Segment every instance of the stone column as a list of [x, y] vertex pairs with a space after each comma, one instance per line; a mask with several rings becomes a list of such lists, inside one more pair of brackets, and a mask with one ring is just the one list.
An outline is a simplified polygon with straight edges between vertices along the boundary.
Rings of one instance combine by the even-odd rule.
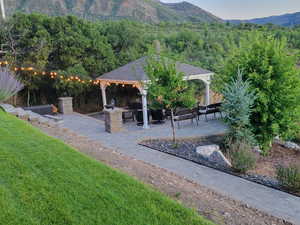
[[60, 97], [59, 100], [59, 112], [63, 114], [72, 114], [73, 112], [73, 104], [72, 99], [74, 98], [70, 97]]
[[106, 110], [104, 111], [105, 117], [105, 128], [106, 132], [110, 133], [114, 133], [119, 132], [123, 130], [122, 115], [122, 110], [116, 109], [116, 108], [113, 110]]

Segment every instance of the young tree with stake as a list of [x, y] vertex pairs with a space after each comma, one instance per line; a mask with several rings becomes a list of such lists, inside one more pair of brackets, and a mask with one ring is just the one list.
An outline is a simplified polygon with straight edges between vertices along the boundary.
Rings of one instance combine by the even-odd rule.
[[194, 89], [188, 85], [188, 81], [184, 80], [184, 75], [182, 72], [178, 72], [176, 68], [176, 63], [161, 57], [149, 59], [148, 63], [146, 67], [147, 74], [150, 79], [150, 81], [147, 86], [150, 100], [151, 100], [153, 108], [160, 109], [164, 108], [171, 111], [171, 123], [173, 139], [174, 143], [176, 143], [176, 135], [174, 121], [174, 114], [177, 108], [182, 107], [191, 108], [195, 105], [196, 101], [194, 91]]

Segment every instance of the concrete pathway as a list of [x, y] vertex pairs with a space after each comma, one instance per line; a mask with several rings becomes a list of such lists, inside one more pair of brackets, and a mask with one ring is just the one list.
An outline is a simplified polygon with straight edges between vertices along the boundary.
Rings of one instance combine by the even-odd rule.
[[[161, 125], [154, 125], [148, 131], [134, 125], [126, 125], [127, 131], [116, 134], [109, 134], [104, 131], [104, 122], [80, 114], [64, 115], [64, 122], [63, 126], [70, 129], [79, 134], [88, 137], [93, 140], [101, 142], [105, 147], [112, 148], [124, 154], [168, 170], [207, 187], [234, 199], [241, 201], [253, 207], [277, 217], [284, 219], [297, 225], [300, 225], [300, 198], [289, 194], [266, 187], [225, 173], [193, 163], [189, 161], [182, 159], [157, 151], [138, 145], [138, 142], [145, 139], [161, 137], [170, 137], [171, 134], [169, 124]], [[178, 137], [194, 137], [222, 133], [226, 130], [225, 126], [219, 121], [215, 120], [210, 122], [200, 121], [199, 126], [191, 125], [188, 121], [182, 129], [177, 130]]]

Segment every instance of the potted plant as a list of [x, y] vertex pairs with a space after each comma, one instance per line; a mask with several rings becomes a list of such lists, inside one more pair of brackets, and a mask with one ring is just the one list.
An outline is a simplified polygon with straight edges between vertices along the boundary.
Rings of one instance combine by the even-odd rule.
[[0, 103], [2, 103], [10, 98], [16, 94], [21, 90], [22, 90], [24, 86], [23, 85], [16, 77], [16, 76], [6, 69], [2, 69], [1, 71], [0, 69]]

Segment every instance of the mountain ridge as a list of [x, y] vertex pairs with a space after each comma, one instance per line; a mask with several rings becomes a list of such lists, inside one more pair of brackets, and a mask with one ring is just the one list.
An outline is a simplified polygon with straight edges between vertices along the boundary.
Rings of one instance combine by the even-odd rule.
[[266, 17], [250, 19], [248, 20], [227, 20], [230, 22], [235, 24], [246, 23], [252, 23], [261, 25], [270, 23], [271, 24], [282, 26], [290, 27], [292, 26], [299, 25], [300, 23], [300, 12], [295, 12], [297, 13], [290, 13], [279, 15]]
[[98, 19], [131, 19], [146, 22], [158, 23], [163, 21], [174, 22], [222, 22], [222, 20], [197, 6], [187, 2], [171, 3], [163, 3], [158, 0], [22, 0], [24, 1], [16, 0], [4, 0], [6, 6], [7, 14], [11, 15], [17, 12], [31, 13], [34, 12], [44, 13], [53, 16], [68, 15], [70, 14], [84, 18], [93, 20]]

